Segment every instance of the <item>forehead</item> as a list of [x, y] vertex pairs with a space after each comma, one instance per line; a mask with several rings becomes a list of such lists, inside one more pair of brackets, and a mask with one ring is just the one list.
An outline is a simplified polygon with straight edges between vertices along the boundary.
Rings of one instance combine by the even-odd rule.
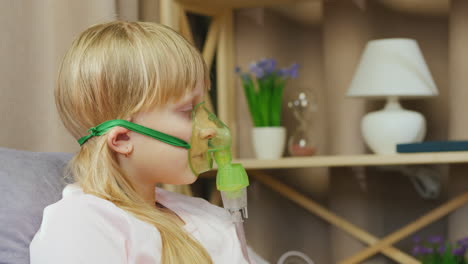
[[193, 89], [187, 90], [185, 94], [181, 97], [175, 100], [174, 102], [178, 102], [188, 100], [199, 97], [203, 97], [205, 92], [205, 88], [202, 80], [201, 82], [197, 82], [196, 86]]

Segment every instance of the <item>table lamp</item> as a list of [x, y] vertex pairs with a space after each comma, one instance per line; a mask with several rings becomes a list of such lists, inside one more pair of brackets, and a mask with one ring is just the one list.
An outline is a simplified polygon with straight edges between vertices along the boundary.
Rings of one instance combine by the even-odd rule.
[[399, 102], [399, 98], [418, 98], [438, 95], [438, 91], [416, 41], [411, 39], [396, 38], [394, 39], [383, 39], [369, 41], [363, 53], [355, 74], [348, 91], [347, 96], [354, 97], [380, 99], [384, 98], [388, 101], [382, 110], [368, 113], [363, 117], [361, 125], [362, 134], [366, 143], [372, 151], [378, 154], [396, 154], [396, 145], [400, 143], [411, 143], [420, 142], [424, 139], [426, 132], [426, 122], [424, 116], [420, 113], [402, 108]]

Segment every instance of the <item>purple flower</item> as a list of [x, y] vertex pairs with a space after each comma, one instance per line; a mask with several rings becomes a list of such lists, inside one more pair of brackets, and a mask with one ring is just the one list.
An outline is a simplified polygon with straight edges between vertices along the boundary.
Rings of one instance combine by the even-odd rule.
[[277, 72], [277, 73], [280, 77], [287, 78], [288, 76], [288, 70], [286, 69], [279, 69]]
[[440, 247], [439, 245], [438, 252], [440, 254], [444, 254], [446, 250], [446, 246], [445, 245], [441, 245]]
[[433, 252], [433, 249], [431, 248], [427, 248], [423, 246], [419, 245], [417, 245], [412, 249], [412, 253], [414, 256], [426, 254], [429, 254]]
[[261, 59], [257, 64], [258, 67], [262, 68], [266, 75], [270, 74], [274, 72], [276, 67], [276, 60], [272, 59]]
[[417, 245], [413, 247], [412, 251], [412, 255], [415, 256], [420, 255], [423, 247], [419, 245]]
[[413, 242], [416, 243], [420, 243], [422, 240], [421, 236], [417, 235], [416, 234], [413, 238]]
[[468, 248], [468, 237], [466, 237], [457, 241], [458, 244], [463, 245], [465, 246], [465, 244]]
[[266, 68], [269, 63], [269, 59], [265, 58], [264, 58], [260, 60], [256, 63], [259, 67], [263, 68]]
[[278, 75], [286, 79], [287, 78], [297, 78], [298, 76], [298, 71], [299, 65], [296, 63], [292, 65], [289, 68], [279, 69], [277, 72]]
[[265, 76], [265, 72], [264, 69], [257, 64], [256, 63], [252, 63], [249, 68], [250, 68], [250, 71], [259, 79], [263, 78]]
[[275, 61], [277, 60], [272, 59], [268, 62], [270, 63], [268, 64], [266, 69], [265, 69], [268, 74], [270, 74], [274, 72], [276, 67], [277, 62]]
[[298, 74], [298, 71], [299, 65], [296, 63], [292, 65], [289, 69], [289, 74], [291, 78], [297, 78]]
[[428, 242], [434, 244], [439, 244], [443, 242], [443, 237], [441, 236], [432, 236], [428, 238]]
[[457, 248], [452, 251], [453, 255], [458, 256], [464, 256], [466, 251], [466, 248], [462, 247], [458, 247], [460, 248]]
[[[272, 76], [276, 79], [278, 75], [284, 79], [291, 78], [297, 78], [299, 65], [296, 63], [292, 65], [288, 68], [281, 69], [277, 69], [277, 60], [270, 58], [265, 58], [256, 62], [252, 62], [249, 66], [249, 72], [258, 79], [263, 79]], [[234, 71], [242, 76], [242, 74], [240, 67], [236, 67]]]
[[423, 254], [432, 254], [434, 251], [432, 248], [424, 248]]

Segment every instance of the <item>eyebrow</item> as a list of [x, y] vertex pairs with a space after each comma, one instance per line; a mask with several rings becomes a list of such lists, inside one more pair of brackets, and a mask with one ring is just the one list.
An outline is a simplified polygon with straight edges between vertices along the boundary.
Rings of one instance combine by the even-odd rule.
[[[179, 108], [184, 106], [190, 103], [193, 103], [193, 100], [197, 97], [202, 95], [204, 91], [203, 89], [198, 89], [194, 88], [191, 92], [190, 94], [187, 94], [184, 96], [175, 104], [177, 108]], [[200, 99], [203, 100], [203, 98]]]
[[186, 106], [190, 104], [193, 104], [193, 101], [196, 96], [194, 95], [192, 95], [188, 97], [185, 97], [179, 101], [175, 103], [176, 107], [177, 108], [181, 108]]

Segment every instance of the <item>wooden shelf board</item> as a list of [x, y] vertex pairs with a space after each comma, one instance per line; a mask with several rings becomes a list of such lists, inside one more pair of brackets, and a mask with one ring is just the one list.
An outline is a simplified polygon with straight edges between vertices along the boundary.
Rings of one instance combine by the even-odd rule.
[[296, 157], [288, 157], [276, 160], [241, 159], [234, 160], [235, 163], [241, 163], [247, 169], [278, 169], [295, 168], [318, 167], [338, 167], [361, 166], [405, 165], [420, 164], [464, 163], [468, 163], [468, 151], [464, 151], [462, 152], [444, 152], [422, 153], [395, 154], [387, 155], [381, 155], [371, 154], [365, 155], [333, 156]]
[[264, 7], [278, 5], [282, 5], [295, 3], [307, 1], [319, 1], [317, 0], [175, 0], [183, 6], [185, 5], [195, 7], [195, 5], [198, 9], [209, 8], [216, 8], [220, 9], [229, 8], [245, 8]]

